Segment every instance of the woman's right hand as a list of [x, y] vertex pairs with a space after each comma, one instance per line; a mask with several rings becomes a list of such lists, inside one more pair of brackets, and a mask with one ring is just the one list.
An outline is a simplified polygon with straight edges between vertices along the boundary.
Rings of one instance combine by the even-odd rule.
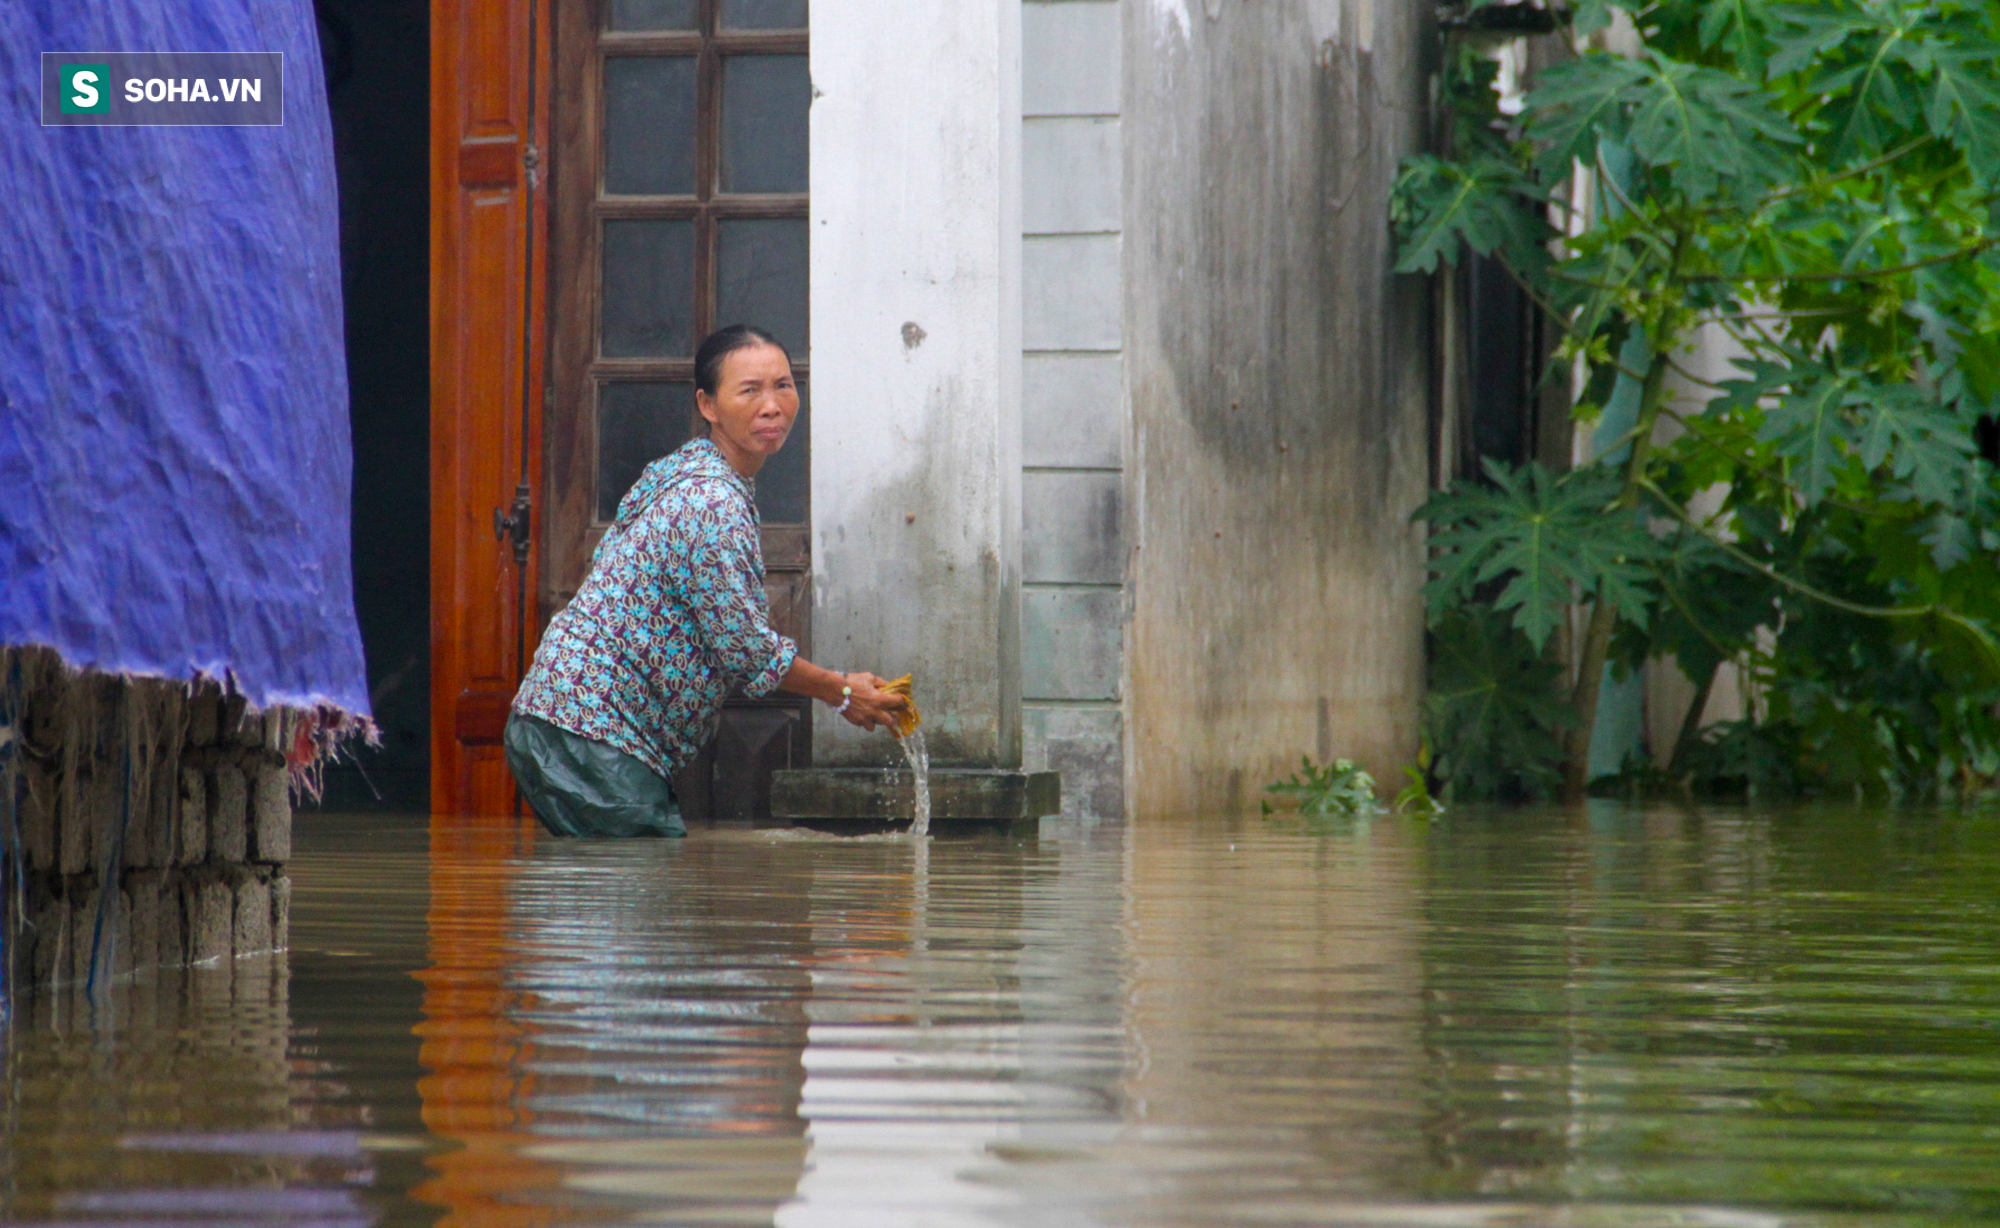
[[870, 731], [880, 728], [894, 728], [894, 715], [908, 708], [910, 701], [905, 696], [880, 690], [888, 681], [867, 671], [844, 675], [845, 685], [851, 689], [843, 716], [852, 724]]

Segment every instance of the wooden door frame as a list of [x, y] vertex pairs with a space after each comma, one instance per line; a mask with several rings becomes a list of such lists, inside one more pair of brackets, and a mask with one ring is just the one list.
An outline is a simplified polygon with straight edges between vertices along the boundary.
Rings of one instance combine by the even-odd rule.
[[[548, 224], [541, 151], [548, 130], [550, 11], [556, 0], [431, 0], [431, 484], [432, 808], [442, 814], [513, 812], [518, 804], [499, 746], [504, 719], [540, 628], [534, 596], [538, 590], [542, 411], [546, 380]], [[528, 491], [529, 554], [517, 565], [511, 543], [497, 539], [494, 514], [514, 506], [517, 486]]]

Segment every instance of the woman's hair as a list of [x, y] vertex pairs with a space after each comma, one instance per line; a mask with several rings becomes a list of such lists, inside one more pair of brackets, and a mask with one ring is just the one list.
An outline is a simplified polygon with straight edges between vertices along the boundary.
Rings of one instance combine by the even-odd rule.
[[697, 389], [712, 396], [717, 395], [723, 362], [728, 355], [738, 350], [763, 345], [776, 347], [790, 359], [787, 349], [765, 330], [749, 324], [732, 324], [709, 334], [701, 343], [695, 355], [695, 375]]

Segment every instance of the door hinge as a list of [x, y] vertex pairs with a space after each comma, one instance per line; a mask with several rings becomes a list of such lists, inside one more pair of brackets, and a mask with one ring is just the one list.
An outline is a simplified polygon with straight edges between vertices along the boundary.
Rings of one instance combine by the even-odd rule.
[[494, 529], [496, 541], [512, 541], [514, 559], [517, 565], [525, 566], [530, 548], [531, 500], [529, 487], [525, 484], [519, 484], [512, 502], [508, 507], [494, 509]]

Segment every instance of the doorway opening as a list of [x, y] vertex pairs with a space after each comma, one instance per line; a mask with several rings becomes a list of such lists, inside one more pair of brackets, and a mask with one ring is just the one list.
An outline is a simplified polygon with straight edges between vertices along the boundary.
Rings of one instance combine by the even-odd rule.
[[382, 736], [380, 748], [358, 747], [325, 770], [323, 810], [428, 812], [430, 787], [430, 702], [429, 174], [430, 0], [316, 0], [315, 8], [330, 105], [340, 200], [341, 259], [354, 464], [352, 538], [356, 609], [366, 653], [371, 703]]
[[[352, 539], [356, 603], [381, 743], [327, 770], [322, 809], [503, 814], [515, 805], [498, 746], [507, 703], [540, 627], [573, 592], [617, 498], [645, 464], [685, 439], [694, 342], [707, 326], [743, 319], [773, 328], [806, 370], [806, 118], [810, 101], [805, 0], [673, 0], [547, 5], [430, 0], [315, 0], [336, 150], [354, 466]], [[691, 813], [753, 818], [764, 807], [770, 771], [807, 760], [809, 720], [802, 700], [731, 701], [719, 739], [680, 782]], [[757, 483], [772, 608], [778, 630], [806, 642], [809, 596], [806, 421], [792, 450]], [[488, 533], [485, 519], [523, 483], [532, 509], [526, 562]], [[546, 384], [544, 344], [557, 352]]]

